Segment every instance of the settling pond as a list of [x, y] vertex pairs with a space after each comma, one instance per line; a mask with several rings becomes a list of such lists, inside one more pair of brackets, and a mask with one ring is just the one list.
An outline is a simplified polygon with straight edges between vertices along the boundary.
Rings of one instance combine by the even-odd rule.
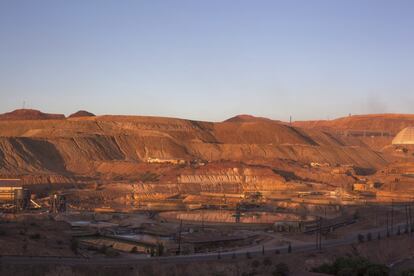
[[159, 214], [160, 217], [168, 221], [179, 221], [181, 220], [188, 223], [228, 223], [255, 224], [271, 224], [283, 222], [303, 222], [316, 220], [314, 216], [302, 216], [297, 214], [289, 213], [265, 212], [256, 212], [250, 211], [237, 213], [236, 211], [228, 210], [196, 210], [194, 211], [177, 211], [163, 212]]

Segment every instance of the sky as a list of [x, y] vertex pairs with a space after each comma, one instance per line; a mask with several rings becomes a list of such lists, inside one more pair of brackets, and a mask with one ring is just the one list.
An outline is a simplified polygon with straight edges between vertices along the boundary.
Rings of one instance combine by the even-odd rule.
[[69, 114], [81, 109], [100, 114], [153, 115], [212, 121], [221, 121], [238, 114], [249, 114], [287, 121], [291, 115], [294, 120], [331, 119], [352, 114], [383, 113], [414, 113], [414, 0], [284, 0], [187, 0], [112, 0], [0, 0], [0, 114], [23, 106], [48, 112]]

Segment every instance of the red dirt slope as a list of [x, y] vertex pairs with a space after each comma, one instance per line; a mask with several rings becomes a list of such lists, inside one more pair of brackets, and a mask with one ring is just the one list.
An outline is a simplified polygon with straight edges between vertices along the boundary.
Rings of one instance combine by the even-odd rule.
[[369, 115], [357, 115], [330, 120], [310, 121], [298, 121], [293, 123], [293, 125], [298, 127], [325, 130], [331, 130], [344, 131], [348, 130], [373, 131], [379, 131], [388, 132], [393, 135], [395, 135], [403, 129], [409, 126], [414, 126], [414, 114], [371, 114]]
[[0, 114], [0, 120], [48, 120], [65, 119], [65, 116], [62, 114], [52, 114], [44, 113], [38, 110], [28, 109], [18, 109], [8, 113]]

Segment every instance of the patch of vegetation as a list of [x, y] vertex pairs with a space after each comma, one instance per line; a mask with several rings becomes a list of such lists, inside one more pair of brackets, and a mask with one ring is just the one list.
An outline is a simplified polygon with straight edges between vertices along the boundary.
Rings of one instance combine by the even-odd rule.
[[414, 269], [408, 269], [410, 270], [405, 270], [399, 273], [398, 275], [401, 276], [414, 276]]
[[288, 276], [290, 272], [289, 273], [289, 268], [287, 264], [283, 263], [278, 263], [275, 267], [274, 271], [272, 273], [273, 276]]
[[266, 258], [263, 260], [263, 264], [266, 266], [268, 266], [272, 265], [272, 262], [270, 258]]
[[31, 234], [29, 237], [30, 239], [37, 240], [41, 238], [40, 234], [38, 233], [34, 233], [36, 234]]
[[144, 183], [153, 182], [158, 182], [160, 177], [160, 175], [153, 173], [149, 171], [146, 172], [140, 175], [139, 180]]
[[79, 243], [77, 239], [72, 239], [71, 242], [70, 247], [72, 251], [76, 254], [78, 253]]
[[116, 257], [120, 255], [120, 253], [111, 247], [107, 247], [106, 251], [105, 252], [105, 256], [110, 257]]
[[[98, 252], [102, 254], [106, 254], [108, 247], [106, 245], [102, 245], [98, 250]], [[76, 240], [71, 240], [74, 241]]]
[[260, 262], [258, 260], [254, 260], [251, 264], [253, 268], [258, 268], [260, 266]]
[[371, 262], [367, 259], [360, 257], [340, 257], [335, 260], [332, 264], [324, 264], [318, 267], [313, 269], [312, 272], [329, 274], [330, 275], [338, 275], [343, 276], [347, 275], [364, 276], [385, 276], [389, 275], [389, 269], [385, 265], [377, 264]]

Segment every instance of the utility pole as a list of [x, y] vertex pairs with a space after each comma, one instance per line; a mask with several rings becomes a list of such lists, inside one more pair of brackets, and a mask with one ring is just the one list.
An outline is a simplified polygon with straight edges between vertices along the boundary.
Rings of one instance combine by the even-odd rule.
[[316, 249], [321, 250], [322, 248], [322, 217], [319, 217], [317, 224], [317, 227], [315, 232], [316, 240]]
[[315, 241], [316, 249], [319, 249], [319, 220], [318, 220], [316, 229], [315, 234], [315, 239], [316, 237]]
[[405, 231], [407, 235], [409, 232], [409, 217], [408, 208], [408, 204], [405, 205], [405, 211], [406, 223], [406, 227]]
[[392, 198], [391, 214], [391, 234], [393, 234], [394, 226], [394, 202]]
[[178, 255], [181, 255], [181, 240], [182, 224], [182, 220], [180, 220], [179, 234], [178, 239]]
[[389, 210], [387, 210], [387, 217], [386, 221], [387, 227], [387, 237], [388, 237], [390, 232], [389, 229]]
[[319, 250], [322, 250], [322, 218], [320, 218], [319, 229]]
[[411, 209], [410, 203], [408, 203], [407, 206], [407, 223], [408, 225], [407, 230], [409, 235], [411, 235]]
[[202, 232], [204, 232], [204, 209], [202, 209]]

